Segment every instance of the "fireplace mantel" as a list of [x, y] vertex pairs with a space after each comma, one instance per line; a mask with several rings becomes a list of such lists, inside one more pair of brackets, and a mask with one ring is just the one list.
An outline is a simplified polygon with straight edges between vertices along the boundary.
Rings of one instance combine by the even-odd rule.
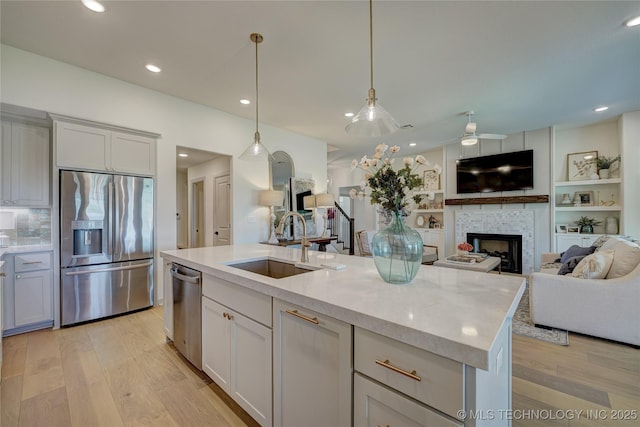
[[549, 203], [549, 195], [532, 195], [530, 196], [511, 196], [491, 197], [467, 198], [445, 199], [445, 206], [458, 205], [471, 205], [494, 204], [510, 204], [533, 203]]

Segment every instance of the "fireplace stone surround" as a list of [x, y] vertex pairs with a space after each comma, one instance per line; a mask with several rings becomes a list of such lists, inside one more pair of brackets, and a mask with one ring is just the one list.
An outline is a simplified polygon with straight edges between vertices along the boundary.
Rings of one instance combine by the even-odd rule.
[[522, 254], [522, 274], [526, 275], [531, 274], [534, 270], [534, 241], [535, 233], [534, 212], [531, 210], [512, 210], [508, 209], [496, 210], [475, 209], [473, 210], [461, 210], [455, 211], [455, 239], [456, 244], [467, 241], [467, 233], [499, 234], [512, 235], [522, 235], [522, 241], [521, 250]]

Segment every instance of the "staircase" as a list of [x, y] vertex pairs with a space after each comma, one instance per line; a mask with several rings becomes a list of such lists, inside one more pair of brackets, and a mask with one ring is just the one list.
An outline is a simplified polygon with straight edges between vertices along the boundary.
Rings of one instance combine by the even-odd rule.
[[327, 228], [331, 231], [331, 235], [337, 237], [336, 243], [337, 245], [337, 249], [347, 251], [349, 255], [355, 255], [355, 241], [354, 218], [350, 218], [336, 202], [334, 207], [328, 209], [327, 216]]

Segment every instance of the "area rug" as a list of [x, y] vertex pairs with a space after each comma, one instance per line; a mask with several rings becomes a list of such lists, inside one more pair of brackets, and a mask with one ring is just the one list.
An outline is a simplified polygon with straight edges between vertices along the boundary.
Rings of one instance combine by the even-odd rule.
[[529, 297], [528, 286], [527, 286], [520, 301], [513, 318], [512, 326], [512, 330], [514, 334], [535, 338], [544, 341], [560, 345], [569, 345], [568, 332], [564, 330], [552, 328], [547, 329], [547, 328], [536, 327], [531, 320], [529, 309]]

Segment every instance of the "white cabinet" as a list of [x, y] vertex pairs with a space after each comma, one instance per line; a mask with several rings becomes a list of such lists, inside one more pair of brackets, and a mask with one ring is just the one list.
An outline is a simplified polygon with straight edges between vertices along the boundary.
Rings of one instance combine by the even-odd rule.
[[577, 245], [583, 247], [588, 247], [592, 245], [601, 235], [591, 234], [590, 235], [580, 234], [566, 233], [568, 234], [556, 234], [556, 252], [560, 253], [566, 251], [570, 246]]
[[55, 127], [56, 165], [60, 168], [77, 168], [81, 169], [144, 175], [155, 175], [156, 142], [154, 138], [96, 127], [62, 121], [55, 121]]
[[[203, 371], [229, 395], [262, 426], [272, 426], [272, 331], [269, 327], [271, 322], [262, 315], [266, 311], [271, 312], [271, 298], [211, 276], [203, 275], [202, 324], [202, 355]], [[258, 322], [263, 320], [267, 325]]]
[[[4, 289], [3, 280], [5, 276], [3, 268], [4, 261], [0, 261], [0, 372], [2, 372], [2, 332], [4, 328], [3, 307], [3, 297]], [[0, 376], [0, 382], [1, 380], [1, 374]]]
[[173, 277], [171, 273], [172, 262], [164, 261], [163, 266], [163, 313], [164, 329], [165, 335], [168, 339], [173, 340]]
[[2, 120], [2, 134], [0, 147], [1, 157], [1, 176], [2, 182], [0, 188], [1, 192], [0, 201], [3, 206], [10, 206], [45, 207], [50, 205], [50, 184], [49, 129], [13, 121]]
[[355, 372], [354, 377], [354, 426], [402, 426], [425, 427], [460, 427], [464, 425], [459, 421], [450, 419], [427, 407], [359, 374]]
[[317, 426], [351, 426], [352, 380], [351, 366], [352, 354], [352, 325], [279, 300], [274, 300], [273, 307], [274, 331], [274, 426], [280, 427]]
[[4, 310], [4, 336], [52, 326], [53, 322], [53, 307], [52, 303], [53, 291], [52, 286], [53, 280], [51, 267], [52, 263], [52, 256], [51, 251], [32, 253], [21, 253], [7, 256], [8, 272], [3, 288]]

